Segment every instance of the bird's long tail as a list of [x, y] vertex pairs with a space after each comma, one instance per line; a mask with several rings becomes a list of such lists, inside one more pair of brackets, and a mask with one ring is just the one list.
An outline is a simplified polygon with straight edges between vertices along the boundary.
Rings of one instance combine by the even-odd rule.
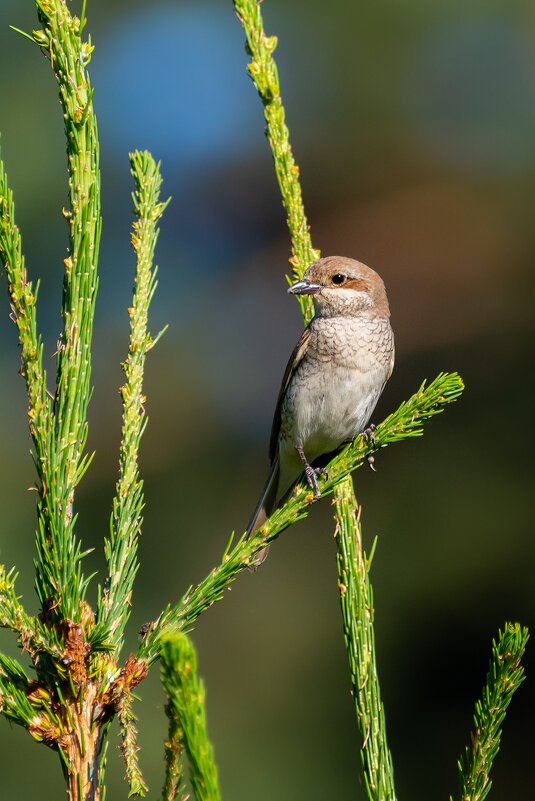
[[[276, 507], [278, 499], [277, 496], [279, 484], [280, 468], [279, 455], [274, 460], [267, 480], [246, 532], [246, 541], [259, 528], [260, 528]], [[255, 569], [266, 559], [269, 549], [268, 545], [255, 556], [254, 561], [251, 566], [251, 569]]]

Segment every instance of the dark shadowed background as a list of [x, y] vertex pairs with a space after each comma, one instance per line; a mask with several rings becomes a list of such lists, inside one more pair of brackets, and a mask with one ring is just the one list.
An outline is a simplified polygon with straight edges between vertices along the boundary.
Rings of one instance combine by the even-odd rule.
[[[378, 270], [388, 287], [397, 347], [397, 366], [373, 418], [376, 422], [440, 370], [459, 370], [466, 382], [465, 397], [428, 425], [422, 439], [391, 447], [376, 456], [377, 474], [363, 468], [355, 474], [366, 548], [379, 536], [373, 571], [379, 668], [400, 798], [447, 798], [456, 788], [456, 760], [468, 738], [473, 708], [487, 670], [491, 639], [506, 619], [534, 626], [533, 573], [533, 267], [535, 247], [535, 12], [527, 1], [349, 4], [343, 0], [264, 0], [266, 32], [280, 36], [276, 58], [314, 243], [324, 254], [352, 255]], [[233, 529], [243, 531], [265, 478], [271, 418], [282, 372], [302, 326], [297, 303], [285, 293], [289, 240], [264, 132], [262, 109], [245, 69], [244, 36], [230, 1], [152, 2], [89, 0], [87, 11], [95, 50], [90, 68], [101, 139], [104, 228], [94, 349], [94, 394], [90, 408], [90, 447], [97, 455], [78, 492], [79, 533], [90, 548], [86, 571], [100, 570], [115, 481], [120, 422], [120, 363], [126, 351], [133, 270], [128, 150], [148, 148], [163, 163], [164, 192], [174, 198], [164, 217], [157, 255], [160, 282], [150, 320], [153, 334], [169, 322], [169, 330], [149, 359], [146, 378], [148, 424], [141, 455], [147, 503], [128, 647], [135, 650], [138, 629], [216, 565]], [[225, 799], [256, 801], [358, 797], [359, 748], [340, 621], [331, 504], [327, 499], [273, 545], [269, 560], [256, 575], [241, 575], [224, 600], [200, 619], [193, 635], [207, 689], [208, 717]], [[50, 358], [57, 338], [66, 229], [60, 210], [68, 203], [61, 113], [53, 74], [39, 50], [7, 27], [36, 28], [32, 0], [3, 0], [0, 9], [0, 131], [30, 276], [41, 281], [38, 314]], [[33, 589], [34, 482], [15, 327], [9, 321], [5, 276], [0, 277], [5, 301], [0, 319], [1, 562], [20, 569], [18, 588], [29, 611], [36, 611]], [[58, 758], [0, 719], [0, 772], [3, 794], [12, 801], [57, 799], [63, 792]], [[493, 801], [525, 796], [532, 784], [534, 673], [527, 655], [528, 679], [512, 703], [494, 776]], [[140, 689], [141, 766], [155, 798], [162, 783], [165, 722], [157, 667]], [[109, 799], [127, 798], [114, 729], [109, 762]], [[13, 636], [2, 632], [0, 648], [14, 654]]]

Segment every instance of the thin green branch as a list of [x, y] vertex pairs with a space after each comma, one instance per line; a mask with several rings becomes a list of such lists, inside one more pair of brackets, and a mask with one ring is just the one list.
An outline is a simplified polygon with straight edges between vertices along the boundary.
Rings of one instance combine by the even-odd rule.
[[27, 697], [26, 692], [29, 685], [29, 680], [21, 666], [14, 660], [0, 653], [0, 711], [3, 716], [16, 723], [29, 729], [36, 714], [35, 710]]
[[36, 586], [42, 606], [55, 619], [80, 620], [87, 581], [81, 574], [81, 548], [74, 535], [73, 501], [75, 487], [89, 464], [89, 457], [83, 453], [87, 436], [87, 409], [91, 394], [91, 343], [97, 284], [97, 265], [101, 225], [99, 155], [96, 122], [92, 105], [92, 91], [86, 69], [92, 49], [91, 42], [82, 42], [80, 21], [70, 14], [65, 0], [35, 0], [42, 29], [34, 32], [33, 37], [50, 59], [58, 84], [65, 126], [70, 197], [70, 210], [63, 213], [69, 223], [69, 256], [64, 260], [65, 272], [62, 309], [63, 329], [58, 346], [56, 391], [54, 401], [54, 447], [46, 454], [48, 483], [43, 491], [38, 508], [39, 524], [37, 539]]
[[[319, 251], [313, 249], [309, 232], [309, 228], [303, 205], [298, 166], [295, 161], [289, 141], [289, 132], [285, 122], [285, 115], [281, 97], [277, 66], [272, 55], [277, 45], [277, 36], [268, 37], [264, 32], [260, 6], [255, 0], [233, 0], [237, 15], [243, 26], [246, 36], [248, 53], [252, 57], [247, 69], [263, 103], [266, 122], [266, 135], [272, 152], [276, 174], [281, 192], [283, 205], [286, 211], [292, 246], [292, 258], [293, 276], [295, 280], [301, 278], [307, 266], [319, 258]], [[297, 296], [306, 323], [313, 317], [313, 306], [310, 296]]]
[[129, 797], [133, 796], [144, 797], [148, 789], [144, 781], [139, 764], [137, 755], [139, 750], [137, 743], [136, 717], [133, 712], [133, 697], [131, 692], [127, 691], [122, 693], [117, 710], [121, 736], [121, 749], [126, 767], [126, 779], [130, 787]]
[[[196, 588], [190, 589], [176, 606], [167, 608], [153, 625], [148, 627], [136, 656], [138, 660], [153, 662], [158, 656], [158, 640], [166, 630], [189, 629], [201, 613], [223, 597], [224, 591], [240, 571], [249, 566], [255, 554], [287, 528], [301, 518], [305, 517], [314, 498], [306, 482], [301, 482], [296, 488], [290, 500], [273, 514], [259, 530], [246, 542], [242, 537], [233, 549], [227, 548], [222, 561]], [[328, 476], [318, 483], [323, 497], [330, 494], [336, 485], [360, 465], [366, 456], [389, 444], [422, 434], [421, 424], [441, 411], [459, 396], [464, 386], [458, 374], [442, 374], [426, 388], [422, 385], [416, 394], [378, 426], [375, 432], [375, 444], [359, 437], [328, 465]]]
[[170, 736], [166, 747], [167, 769], [164, 790], [164, 801], [171, 801], [182, 794], [182, 774], [180, 766], [180, 752], [182, 743], [188, 758], [190, 780], [196, 801], [219, 801], [220, 795], [217, 778], [217, 769], [214, 762], [213, 751], [207, 735], [204, 702], [205, 693], [203, 683], [197, 677], [197, 663], [195, 649], [186, 634], [181, 633], [164, 638], [161, 643], [162, 668], [161, 673], [162, 682], [167, 698], [166, 713], [170, 722]]
[[43, 498], [52, 480], [48, 472], [49, 459], [53, 446], [53, 427], [51, 406], [46, 387], [46, 372], [43, 368], [43, 346], [37, 333], [36, 316], [36, 302], [38, 286], [33, 292], [32, 284], [27, 278], [22, 248], [20, 231], [15, 223], [15, 214], [12, 191], [9, 187], [3, 161], [0, 158], [0, 258], [6, 272], [11, 306], [11, 317], [18, 328], [21, 351], [21, 373], [26, 383], [29, 404], [28, 411], [29, 425], [35, 448], [34, 458], [39, 480], [38, 494]]
[[337, 563], [340, 580], [339, 585], [344, 634], [349, 660], [352, 685], [358, 725], [362, 738], [361, 757], [366, 790], [370, 801], [395, 801], [393, 765], [386, 738], [386, 724], [377, 671], [375, 654], [373, 594], [368, 575], [371, 562], [362, 551], [361, 539], [360, 510], [355, 499], [352, 486], [343, 481], [338, 487], [339, 492], [335, 497], [336, 521], [336, 534], [338, 545]]
[[47, 738], [47, 734], [57, 725], [57, 720], [49, 707], [50, 697], [49, 693], [35, 682], [31, 682], [21, 665], [15, 660], [0, 653], [0, 713], [9, 720], [27, 729], [34, 739], [40, 741]]
[[474, 731], [471, 736], [471, 743], [466, 749], [458, 764], [460, 785], [460, 796], [463, 801], [483, 801], [491, 788], [492, 782], [490, 774], [493, 762], [499, 751], [501, 736], [501, 727], [508, 707], [513, 695], [524, 679], [524, 670], [520, 663], [529, 637], [529, 631], [518, 624], [507, 623], [503, 632], [499, 632], [497, 642], [493, 641], [491, 658], [485, 686], [481, 698], [476, 704], [474, 718]]
[[129, 310], [130, 320], [130, 337], [128, 355], [123, 365], [126, 381], [120, 390], [123, 408], [122, 429], [119, 464], [119, 478], [113, 503], [110, 538], [105, 541], [105, 550], [108, 573], [108, 585], [99, 601], [98, 622], [106, 631], [105, 635], [114, 646], [120, 648], [124, 629], [130, 613], [130, 601], [135, 577], [138, 568], [137, 549], [144, 503], [143, 483], [139, 476], [138, 457], [140, 442], [147, 420], [144, 406], [143, 381], [146, 354], [155, 343], [147, 329], [148, 309], [157, 285], [156, 277], [157, 269], [153, 267], [153, 255], [159, 232], [157, 224], [169, 201], [158, 202], [162, 180], [159, 166], [148, 152], [136, 152], [130, 155], [132, 173], [137, 190], [133, 194], [135, 221], [133, 225], [132, 243], [137, 257], [135, 284], [132, 306]]
[[184, 752], [184, 733], [181, 721], [174, 704], [170, 703], [170, 698], [174, 696], [176, 692], [178, 665], [175, 643], [175, 635], [163, 640], [161, 654], [162, 658], [161, 675], [162, 684], [168, 701], [165, 707], [165, 712], [168, 719], [168, 736], [164, 744], [166, 769], [162, 794], [162, 801], [186, 801], [187, 795], [186, 791], [183, 756]]
[[45, 630], [40, 622], [26, 613], [16, 594], [14, 585], [17, 575], [13, 569], [6, 574], [4, 566], [0, 564], [0, 627], [9, 629], [18, 635], [21, 648], [27, 651], [34, 661], [38, 653], [46, 653], [56, 659], [63, 657], [63, 649], [58, 639], [52, 631]]
[[184, 749], [182, 731], [178, 718], [171, 713], [166, 705], [166, 713], [169, 720], [167, 740], [164, 742], [165, 754], [165, 775], [162, 796], [163, 801], [187, 801], [188, 796], [186, 790], [182, 757]]

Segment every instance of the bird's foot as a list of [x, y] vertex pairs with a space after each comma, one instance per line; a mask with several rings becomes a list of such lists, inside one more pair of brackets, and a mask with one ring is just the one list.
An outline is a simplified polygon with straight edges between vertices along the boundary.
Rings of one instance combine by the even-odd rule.
[[366, 442], [369, 443], [375, 444], [375, 431], [377, 426], [372, 423], [361, 433]]
[[[361, 433], [364, 439], [369, 445], [370, 441], [375, 446], [375, 435], [376, 425], [372, 423]], [[366, 457], [369, 466], [375, 473], [376, 471], [374, 464], [375, 460], [373, 454], [369, 453]]]
[[311, 466], [307, 464], [305, 468], [305, 475], [309, 486], [314, 493], [314, 500], [318, 500], [321, 496], [321, 493], [318, 486], [317, 477], [322, 471], [322, 468], [316, 469]]
[[315, 468], [310, 465], [307, 460], [303, 450], [299, 445], [296, 449], [300, 457], [303, 464], [305, 476], [308, 484], [314, 493], [314, 500], [317, 500], [322, 496], [318, 486], [317, 477], [320, 475], [327, 479], [328, 477], [328, 471], [323, 467], [319, 467]]

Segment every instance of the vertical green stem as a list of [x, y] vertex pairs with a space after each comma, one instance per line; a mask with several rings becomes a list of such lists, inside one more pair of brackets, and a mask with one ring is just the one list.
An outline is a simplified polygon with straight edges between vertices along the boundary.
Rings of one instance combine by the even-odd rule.
[[3, 161], [0, 158], [0, 256], [6, 272], [12, 311], [11, 315], [18, 328], [21, 351], [21, 373], [26, 383], [29, 404], [28, 415], [30, 430], [35, 448], [34, 458], [39, 480], [38, 492], [42, 498], [49, 483], [48, 474], [49, 460], [53, 447], [53, 424], [50, 399], [47, 394], [46, 381], [46, 373], [43, 368], [43, 349], [41, 340], [37, 333], [36, 310], [37, 289], [33, 291], [32, 284], [27, 278], [20, 233], [15, 221], [15, 213], [12, 192], [9, 187]]
[[144, 502], [143, 483], [139, 476], [138, 455], [141, 438], [147, 421], [144, 404], [143, 381], [146, 354], [154, 345], [158, 337], [153, 340], [147, 328], [149, 306], [157, 285], [156, 270], [153, 266], [154, 251], [158, 236], [157, 224], [167, 204], [158, 202], [162, 180], [159, 167], [148, 152], [136, 152], [129, 157], [137, 191], [133, 194], [135, 221], [133, 227], [132, 242], [136, 256], [136, 274], [132, 306], [129, 310], [130, 320], [129, 352], [123, 366], [126, 380], [120, 391], [123, 408], [122, 431], [119, 462], [119, 478], [113, 503], [110, 538], [105, 541], [105, 552], [108, 571], [107, 587], [99, 599], [98, 620], [103, 629], [101, 636], [120, 648], [123, 632], [130, 613], [130, 602], [133, 585], [138, 566], [137, 551]]
[[368, 576], [370, 561], [362, 551], [361, 538], [360, 513], [352, 488], [344, 483], [335, 498], [339, 583], [340, 596], [344, 633], [349, 660], [354, 699], [358, 725], [362, 736], [361, 757], [368, 798], [372, 801], [396, 801], [392, 760], [386, 739], [386, 726], [375, 657], [373, 593]]
[[69, 255], [64, 259], [65, 272], [62, 309], [63, 329], [58, 345], [56, 390], [54, 400], [54, 442], [47, 456], [46, 483], [38, 509], [39, 525], [36, 587], [43, 607], [56, 619], [79, 619], [87, 583], [81, 573], [81, 549], [74, 535], [73, 508], [74, 490], [88, 464], [84, 449], [87, 436], [87, 409], [91, 394], [91, 342], [97, 284], [97, 265], [101, 225], [99, 155], [97, 128], [92, 103], [92, 91], [86, 69], [92, 50], [90, 41], [82, 42], [82, 22], [70, 14], [65, 0], [35, 0], [42, 30], [34, 32], [34, 39], [48, 55], [58, 83], [65, 126], [70, 197], [70, 209], [63, 212], [69, 223]]
[[[307, 266], [319, 258], [319, 252], [312, 247], [307, 219], [305, 214], [299, 177], [299, 168], [294, 159], [289, 139], [289, 132], [285, 122], [284, 108], [282, 103], [277, 66], [272, 56], [277, 44], [277, 36], [268, 37], [264, 32], [260, 6], [255, 0], [234, 0], [235, 9], [245, 31], [248, 51], [251, 59], [247, 69], [259, 94], [263, 104], [266, 123], [266, 134], [273, 156], [275, 169], [287, 218], [291, 239], [293, 276], [296, 280], [301, 278]], [[298, 296], [305, 323], [309, 322], [313, 315], [312, 302], [310, 296]]]
[[121, 732], [121, 748], [126, 768], [126, 778], [130, 789], [129, 796], [133, 796], [144, 797], [148, 789], [145, 783], [139, 766], [136, 723], [136, 718], [133, 712], [133, 698], [131, 692], [125, 691], [122, 695], [118, 706], [117, 715]]

